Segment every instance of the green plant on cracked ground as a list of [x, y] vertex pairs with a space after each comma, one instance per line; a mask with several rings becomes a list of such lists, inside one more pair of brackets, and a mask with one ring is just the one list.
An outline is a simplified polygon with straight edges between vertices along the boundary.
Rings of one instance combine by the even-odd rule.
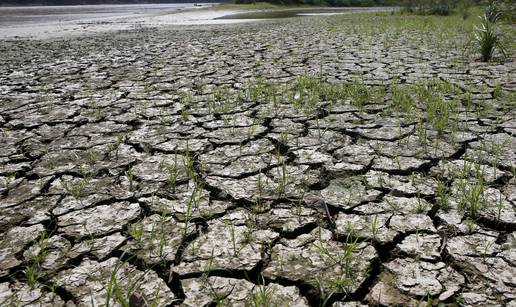
[[60, 181], [65, 191], [70, 195], [77, 199], [81, 198], [84, 194], [88, 183], [88, 178], [82, 178], [80, 179], [76, 182], [69, 182], [65, 180], [62, 178], [60, 178]]
[[487, 62], [492, 60], [496, 52], [499, 51], [503, 57], [507, 56], [506, 48], [502, 41], [502, 35], [499, 30], [497, 24], [501, 16], [501, 13], [496, 5], [496, 2], [494, 2], [486, 8], [483, 15], [479, 16], [480, 20], [480, 26], [474, 28], [474, 42], [476, 50], [480, 53], [482, 61]]
[[[484, 177], [484, 168], [480, 164], [473, 162], [469, 162], [465, 160], [461, 171], [458, 175], [459, 201], [459, 208], [473, 218], [477, 217], [486, 207], [488, 203], [486, 198], [485, 191], [487, 187]], [[475, 178], [472, 179], [467, 178], [473, 173]]]
[[341, 272], [339, 277], [328, 279], [319, 279], [314, 282], [320, 287], [329, 286], [335, 292], [340, 292], [349, 293], [351, 288], [356, 282], [356, 273], [353, 267], [353, 262], [355, 257], [354, 253], [359, 245], [358, 238], [353, 238], [349, 236], [346, 241], [344, 248], [340, 253], [336, 254], [332, 252], [322, 244], [317, 244], [313, 243], [317, 248], [320, 253], [330, 259], [334, 264], [339, 266]]
[[49, 236], [46, 231], [42, 231], [37, 242], [37, 247], [36, 252], [32, 254], [25, 269], [22, 271], [25, 275], [25, 279], [28, 285], [33, 289], [35, 288], [38, 282], [42, 275], [41, 268], [41, 264], [46, 260], [48, 253], [48, 242]]
[[[105, 306], [107, 307], [111, 306], [118, 305], [125, 307], [134, 306], [135, 301], [143, 302], [147, 306], [145, 298], [136, 292], [135, 291], [136, 287], [140, 280], [143, 276], [139, 277], [134, 280], [129, 279], [126, 285], [124, 286], [121, 284], [119, 279], [121, 278], [119, 272], [123, 267], [126, 263], [120, 259], [116, 263], [113, 269], [110, 274], [108, 282], [106, 286], [106, 293]], [[157, 289], [156, 298], [159, 294], [159, 289]], [[156, 306], [154, 301], [150, 305]]]

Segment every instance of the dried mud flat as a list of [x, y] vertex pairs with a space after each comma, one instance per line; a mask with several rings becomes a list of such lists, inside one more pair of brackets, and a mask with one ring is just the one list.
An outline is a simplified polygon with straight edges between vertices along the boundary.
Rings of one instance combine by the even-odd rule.
[[237, 25], [154, 29], [55, 41], [0, 41], [0, 232], [0, 305], [5, 306], [124, 306], [208, 305], [313, 306], [410, 305], [447, 303], [467, 306], [515, 304], [516, 244], [515, 112], [514, 99], [516, 60], [487, 64], [461, 58], [462, 51], [435, 32], [401, 29], [379, 17], [364, 17], [365, 28], [345, 17], [326, 17]]

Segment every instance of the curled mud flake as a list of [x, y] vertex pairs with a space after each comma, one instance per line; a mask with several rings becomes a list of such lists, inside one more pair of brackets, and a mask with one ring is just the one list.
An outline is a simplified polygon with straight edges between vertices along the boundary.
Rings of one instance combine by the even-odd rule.
[[30, 162], [20, 162], [18, 163], [9, 163], [0, 165], [0, 174], [4, 175], [20, 173], [25, 173], [32, 169]]
[[335, 164], [342, 162], [361, 165], [366, 166], [370, 164], [374, 157], [374, 150], [367, 145], [363, 144], [354, 144], [352, 145], [348, 145], [335, 151], [334, 156], [336, 157]]
[[404, 239], [401, 243], [397, 245], [397, 248], [404, 253], [409, 255], [414, 258], [418, 258], [424, 260], [434, 261], [440, 259], [440, 254], [441, 238], [439, 235], [429, 234], [411, 234]]
[[204, 306], [210, 303], [215, 302], [221, 304], [234, 306], [238, 305], [247, 306], [257, 304], [261, 305], [280, 306], [309, 306], [305, 298], [301, 296], [298, 289], [293, 286], [287, 287], [272, 283], [265, 285], [255, 285], [245, 280], [219, 277], [203, 277], [199, 278], [182, 280], [182, 283], [186, 298], [183, 304], [186, 306]]
[[417, 231], [422, 231], [437, 232], [433, 225], [433, 223], [430, 217], [426, 215], [422, 214], [408, 214], [406, 215], [393, 215], [390, 221], [389, 226], [392, 230], [400, 232]]
[[285, 136], [280, 134], [276, 139], [281, 142], [285, 142], [287, 146], [288, 146], [294, 150], [303, 148], [312, 147], [318, 147], [322, 151], [330, 152], [341, 147], [351, 144], [351, 137], [335, 131], [320, 129], [309, 129], [307, 136], [289, 136], [285, 141]]
[[506, 242], [501, 245], [502, 252], [500, 254], [501, 257], [511, 265], [514, 266], [516, 265], [516, 233], [512, 232], [511, 234], [508, 234]]
[[[274, 149], [274, 146], [267, 140], [260, 139], [245, 144], [235, 145], [229, 145], [220, 147], [201, 155], [200, 159], [202, 162], [204, 170], [210, 173], [234, 177], [242, 176], [244, 173], [256, 172], [271, 165], [275, 165], [277, 162], [273, 160], [270, 154]], [[241, 166], [247, 169], [246, 171], [240, 171]]]
[[116, 183], [113, 177], [108, 177], [99, 179], [91, 178], [77, 178], [69, 176], [63, 176], [59, 180], [55, 180], [52, 184], [49, 190], [49, 194], [64, 194], [66, 195], [57, 206], [52, 209], [52, 213], [56, 215], [62, 215], [74, 211], [90, 207], [98, 203], [117, 199], [122, 200], [126, 199], [132, 196], [132, 192], [121, 185]]
[[9, 189], [13, 188], [23, 180], [23, 178], [20, 178], [16, 179], [15, 176], [11, 176], [0, 176], [0, 195], [6, 195]]
[[205, 137], [209, 138], [210, 142], [218, 144], [239, 144], [254, 138], [258, 135], [264, 133], [268, 129], [261, 125], [254, 125], [249, 127], [240, 127], [220, 128], [213, 131], [209, 132], [204, 135]]
[[161, 216], [156, 214], [144, 218], [144, 219], [128, 226], [127, 232], [131, 236], [126, 245], [121, 249], [135, 255], [149, 264], [157, 264], [164, 260], [169, 261], [174, 261], [178, 249], [185, 238], [190, 236], [195, 233], [195, 224], [191, 223], [188, 224], [176, 222], [172, 217]]
[[86, 238], [79, 243], [73, 246], [70, 250], [68, 254], [69, 258], [76, 258], [84, 254], [90, 254], [94, 256], [98, 259], [102, 260], [107, 257], [110, 253], [120, 246], [125, 240], [126, 242], [126, 238], [117, 232], [117, 233], [103, 237], [90, 239]]
[[259, 172], [264, 169], [278, 165], [277, 161], [269, 154], [263, 154], [258, 156], [245, 156], [237, 158], [230, 162], [222, 164], [213, 164], [209, 163], [204, 165], [205, 167], [205, 171], [211, 175], [225, 177], [239, 178], [240, 177]]
[[[370, 202], [354, 207], [353, 210], [355, 213], [363, 215], [371, 215], [382, 214], [393, 213], [398, 214], [402, 213], [403, 208], [395, 206], [395, 204], [383, 201], [377, 203], [375, 202]], [[388, 196], [384, 196], [384, 200], [385, 198]]]
[[392, 171], [410, 172], [419, 170], [424, 165], [429, 163], [429, 160], [424, 160], [411, 157], [397, 156], [391, 157], [379, 156], [374, 159], [372, 167], [374, 170], [387, 172]]
[[46, 271], [56, 271], [63, 267], [69, 258], [69, 254], [71, 247], [71, 243], [64, 238], [58, 235], [48, 238], [42, 235], [38, 242], [37, 242], [26, 250], [23, 254], [25, 261], [29, 263], [38, 260], [40, 268]]
[[179, 183], [188, 180], [189, 176], [189, 171], [188, 166], [191, 162], [183, 156], [178, 154], [173, 154], [169, 155], [158, 155], [146, 156], [142, 158], [142, 162], [135, 165], [132, 169], [132, 171], [135, 177], [145, 181], [158, 182], [170, 182], [172, 179], [175, 183]]
[[166, 193], [161, 190], [159, 191], [160, 195], [140, 198], [139, 201], [143, 203], [155, 212], [159, 212], [163, 214], [173, 214], [183, 220], [186, 214], [191, 218], [200, 216], [207, 217], [217, 213], [225, 212], [223, 211], [230, 203], [226, 204], [226, 207], [220, 207], [221, 203], [214, 204], [210, 203], [209, 192], [196, 185], [192, 180], [188, 184], [184, 184], [173, 187], [169, 186]]
[[381, 189], [388, 189], [392, 191], [391, 194], [399, 196], [416, 195], [419, 193], [421, 196], [426, 195], [434, 195], [437, 187], [436, 179], [425, 177], [419, 174], [413, 174], [409, 176], [390, 175], [389, 173], [374, 171], [370, 171], [364, 176], [368, 185], [374, 188]]
[[277, 133], [281, 135], [281, 134], [298, 135], [302, 134], [304, 130], [304, 126], [303, 123], [292, 121], [294, 120], [283, 118], [284, 119], [274, 118], [271, 122], [271, 127], [273, 127], [272, 133]]
[[516, 161], [516, 154], [514, 150], [507, 150], [516, 148], [516, 137], [503, 133], [497, 134], [487, 134], [479, 141], [473, 142], [469, 144], [469, 148], [465, 151], [465, 156], [474, 161], [482, 164], [491, 165], [495, 165], [499, 168], [510, 170], [514, 165], [514, 161]]
[[448, 203], [448, 209], [455, 210], [460, 214], [465, 214], [472, 218], [480, 217], [494, 224], [501, 222], [512, 226], [516, 226], [516, 214], [514, 204], [507, 200], [506, 196], [498, 189], [484, 186], [484, 183], [480, 180], [472, 179], [468, 180], [458, 179], [453, 182], [450, 193]]
[[5, 306], [52, 306], [58, 307], [65, 306], [65, 302], [54, 293], [49, 292], [44, 286], [38, 284], [32, 288], [28, 285], [16, 282], [12, 283], [5, 282], [0, 284], [0, 305]]
[[17, 225], [23, 221], [25, 225], [31, 225], [49, 221], [50, 217], [48, 213], [58, 202], [60, 196], [38, 196], [38, 197], [15, 206], [4, 209], [0, 209], [0, 229], [6, 231], [15, 225]]
[[168, 152], [166, 151], [173, 152], [185, 152], [188, 150], [192, 152], [199, 152], [203, 151], [211, 145], [208, 139], [192, 138], [178, 137], [152, 146], [152, 148], [158, 150]]
[[175, 134], [180, 126], [179, 122], [169, 125], [147, 125], [140, 128], [132, 131], [127, 134], [127, 141], [132, 144], [144, 143], [144, 142], [152, 146], [167, 141], [171, 135], [175, 135]]
[[[86, 136], [68, 136], [61, 138], [52, 138], [50, 144], [41, 148], [42, 144], [40, 144], [39, 148], [45, 156], [42, 157], [45, 163], [44, 163], [39, 166], [43, 167], [49, 166], [48, 170], [52, 170], [52, 169], [56, 164], [56, 157], [59, 152], [63, 151], [63, 158], [72, 160], [76, 154], [81, 158], [80, 152], [78, 152], [78, 149], [96, 145], [99, 145], [95, 143], [89, 144], [93, 141]], [[37, 143], [25, 143], [28, 149], [35, 150], [33, 149], [38, 149]]]
[[331, 306], [338, 307], [366, 307], [369, 306], [361, 303], [362, 302], [355, 301], [351, 301], [349, 302], [336, 302]]
[[41, 138], [41, 140], [46, 142], [49, 141], [55, 140], [55, 139], [64, 137], [67, 131], [68, 131], [73, 127], [72, 124], [64, 123], [60, 124], [52, 125], [48, 125], [46, 124], [41, 126], [34, 130], [34, 132], [38, 134]]
[[400, 305], [403, 306], [418, 306], [418, 300], [412, 298], [404, 293], [398, 289], [393, 285], [393, 281], [395, 280], [395, 276], [390, 273], [386, 272], [382, 272], [380, 275], [379, 281], [376, 283], [366, 297], [366, 301], [370, 304], [376, 305], [378, 304], [386, 306]]
[[352, 112], [341, 113], [331, 114], [326, 117], [322, 119], [309, 120], [310, 127], [314, 130], [328, 131], [346, 129], [355, 129], [359, 126], [371, 127], [375, 126], [371, 124], [362, 125], [363, 121]]
[[299, 164], [315, 165], [319, 164], [323, 164], [330, 163], [332, 160], [332, 156], [321, 152], [316, 148], [308, 148], [306, 149], [300, 149], [293, 151], [293, 154], [297, 157], [295, 161]]
[[143, 155], [138, 152], [131, 146], [124, 144], [120, 144], [120, 138], [114, 137], [116, 138], [110, 138], [108, 143], [90, 149], [89, 154], [87, 154], [86, 159], [87, 165], [83, 167], [86, 172], [98, 173], [101, 172], [106, 171], [112, 174], [123, 174], [123, 172], [127, 167], [127, 165], [132, 165]]
[[39, 126], [43, 124], [47, 124], [58, 123], [65, 120], [69, 117], [72, 116], [78, 112], [80, 108], [76, 106], [58, 107], [46, 106], [32, 111], [24, 112], [24, 117], [19, 119], [14, 119], [8, 123], [10, 125], [18, 127], [16, 128], [25, 127], [35, 127]]
[[243, 156], [247, 156], [262, 155], [268, 153], [273, 152], [275, 148], [268, 139], [258, 139], [250, 142], [236, 145], [228, 145], [219, 147], [213, 150], [201, 155], [202, 161], [207, 163], [222, 164], [232, 161]]
[[73, 196], [77, 198], [80, 198], [87, 195], [100, 194], [101, 196], [96, 197], [100, 197], [108, 195], [114, 198], [129, 198], [132, 194], [119, 184], [114, 177], [109, 176], [98, 178], [89, 176], [89, 172], [77, 177], [65, 175], [53, 181], [49, 189], [49, 194], [64, 194]]
[[79, 238], [93, 236], [97, 236], [120, 230], [129, 222], [139, 216], [140, 212], [140, 208], [138, 204], [126, 202], [119, 202], [114, 204], [97, 206], [92, 208], [68, 213], [59, 217], [58, 221], [59, 231], [67, 235]]
[[337, 162], [326, 165], [325, 164], [325, 169], [333, 176], [337, 177], [350, 176], [361, 173], [366, 169], [366, 166], [358, 164], [356, 164], [345, 162]]
[[396, 141], [389, 142], [387, 141], [378, 141], [370, 142], [369, 146], [374, 149], [377, 154], [388, 156], [394, 156], [398, 155], [403, 156], [424, 159], [448, 158], [456, 154], [460, 147], [457, 145], [453, 146], [437, 137], [433, 140], [428, 140], [422, 145], [420, 138], [416, 136], [411, 135], [407, 137]]
[[396, 259], [385, 264], [386, 269], [394, 275], [393, 286], [403, 292], [415, 297], [436, 296], [451, 290], [455, 293], [459, 291], [461, 286], [465, 281], [464, 277], [446, 264], [441, 262], [433, 263], [406, 258], [407, 259]]
[[241, 127], [249, 127], [253, 125], [253, 118], [244, 115], [240, 115], [236, 116], [236, 115], [232, 117], [230, 116], [223, 116], [223, 119], [217, 120], [209, 121], [203, 124], [203, 128], [204, 127], [208, 129], [224, 128]]
[[[482, 294], [482, 297], [476, 297], [476, 299], [480, 299], [485, 302], [481, 304], [494, 305], [503, 305], [507, 302], [515, 301], [516, 295], [514, 292], [514, 285], [507, 285], [501, 282], [497, 281], [493, 282], [492, 280], [480, 277], [480, 278], [475, 279], [476, 283], [469, 283], [464, 286], [463, 293], [471, 293]], [[474, 296], [470, 296], [473, 298]]]
[[502, 190], [504, 194], [508, 201], [513, 202], [511, 203], [516, 204], [516, 177], [513, 177], [505, 186]]
[[[42, 142], [44, 140], [32, 139], [28, 139], [23, 141], [23, 143], [19, 144], [18, 148], [20, 148], [24, 153], [25, 157], [29, 157], [34, 159], [39, 158], [43, 156], [47, 153], [52, 150], [49, 146]], [[17, 172], [21, 174], [21, 171], [27, 171], [31, 175], [32, 166], [28, 169], [21, 169]], [[49, 142], [53, 139], [46, 139], [45, 142]], [[9, 157], [16, 159], [15, 155]], [[31, 163], [34, 164], [36, 163]]]
[[276, 193], [276, 188], [272, 180], [264, 174], [260, 173], [260, 174], [247, 177], [241, 179], [223, 178], [224, 177], [210, 176], [206, 177], [206, 182], [211, 186], [216, 187], [224, 193], [229, 195], [237, 200], [246, 199], [250, 201], [254, 201], [258, 198], [273, 198]]
[[24, 249], [27, 244], [36, 239], [44, 229], [43, 225], [38, 224], [27, 227], [23, 227], [17, 226], [10, 229], [3, 235], [0, 241], [0, 277], [6, 276], [8, 274], [8, 270], [20, 264], [21, 260], [17, 259], [16, 255]]
[[308, 165], [286, 165], [284, 161], [280, 160], [280, 166], [271, 169], [267, 174], [273, 181], [273, 185], [276, 187], [276, 191], [289, 197], [296, 198], [300, 198], [307, 188], [320, 182], [321, 175], [321, 171], [316, 169], [310, 169]]
[[339, 213], [335, 219], [336, 233], [344, 237], [349, 236], [355, 236], [363, 238], [372, 239], [384, 243], [392, 241], [399, 232], [388, 227], [388, 222], [392, 215], [388, 214], [362, 215]]
[[52, 214], [58, 215], [62, 215], [75, 210], [80, 210], [84, 208], [91, 207], [97, 203], [111, 199], [112, 196], [95, 194], [91, 194], [83, 197], [77, 198], [72, 196], [68, 196], [61, 200], [58, 206], [57, 206], [52, 210]]
[[41, 195], [42, 188], [46, 186], [50, 179], [50, 177], [45, 177], [45, 178], [34, 180], [29, 180], [23, 179], [18, 182], [8, 190], [7, 196], [0, 198], [0, 208], [7, 208], [16, 206], [33, 199]]
[[450, 238], [446, 246], [446, 251], [456, 260], [461, 262], [464, 266], [473, 268], [475, 272], [496, 283], [500, 289], [513, 286], [516, 282], [516, 269], [511, 264], [510, 260], [505, 260], [503, 256], [505, 255], [502, 251], [502, 247], [496, 243], [496, 238], [494, 237], [481, 234], [472, 234], [472, 235]]
[[16, 147], [15, 145], [22, 140], [30, 139], [33, 138], [37, 138], [37, 135], [25, 129], [3, 129], [0, 136], [2, 141], [7, 145], [0, 150], [1, 156], [8, 156], [16, 151]]
[[192, 272], [208, 272], [212, 270], [226, 270], [230, 269], [251, 270], [262, 258], [262, 252], [268, 244], [278, 237], [278, 234], [269, 230], [260, 230], [252, 227], [254, 226], [239, 225], [238, 218], [235, 222], [231, 220], [215, 220], [209, 223], [207, 232], [202, 234], [188, 245], [183, 254], [182, 261], [171, 269], [180, 274], [186, 274]]
[[373, 247], [365, 243], [350, 242], [346, 244], [331, 240], [331, 232], [324, 229], [315, 229], [309, 234], [301, 235], [294, 240], [283, 239], [272, 248], [270, 261], [264, 271], [264, 276], [274, 279], [286, 278], [290, 280], [312, 284], [314, 287], [323, 289], [326, 295], [332, 292], [341, 293], [353, 293], [367, 277], [371, 262], [377, 255]]
[[34, 166], [32, 173], [33, 173], [41, 177], [44, 176], [48, 176], [60, 173], [67, 172], [72, 172], [79, 173], [82, 164], [87, 165], [87, 161], [85, 157], [85, 151], [81, 150], [68, 150], [61, 148], [60, 150], [52, 151], [44, 155]]
[[111, 258], [101, 263], [85, 258], [78, 267], [63, 271], [51, 280], [58, 286], [62, 287], [76, 298], [78, 306], [103, 305], [115, 305], [129, 302], [132, 295], [137, 295], [143, 298], [147, 304], [154, 304], [158, 306], [162, 306], [172, 303], [175, 297], [164, 281], [152, 270], [141, 271], [132, 265], [117, 258]]
[[508, 201], [504, 194], [500, 190], [493, 188], [486, 188], [484, 191], [484, 195], [486, 203], [485, 209], [480, 212], [480, 216], [492, 220], [502, 222], [516, 226], [516, 208], [515, 204]]
[[476, 224], [468, 220], [466, 225], [464, 222], [464, 214], [458, 210], [453, 208], [440, 209], [436, 214], [436, 217], [446, 225], [453, 228], [461, 231], [462, 232], [473, 232], [477, 226]]
[[90, 136], [95, 134], [99, 135], [114, 134], [119, 133], [117, 134], [122, 134], [130, 131], [130, 126], [123, 124], [117, 124], [113, 122], [107, 121], [103, 121], [99, 122], [93, 123], [88, 123], [79, 127], [73, 129], [67, 134], [70, 136]]
[[400, 139], [406, 136], [411, 133], [414, 129], [413, 127], [391, 126], [384, 126], [380, 127], [367, 129], [359, 128], [354, 130], [362, 137], [366, 139], [393, 141]]
[[497, 304], [494, 301], [490, 300], [488, 296], [484, 294], [480, 293], [468, 292], [466, 292], [461, 294], [463, 301], [464, 306], [473, 306]]
[[335, 179], [330, 182], [330, 185], [321, 191], [321, 196], [324, 198], [325, 202], [333, 206], [345, 208], [352, 208], [362, 203], [374, 200], [381, 195], [380, 191], [368, 188], [364, 182], [363, 177], [349, 177], [347, 178], [343, 178]]
[[367, 214], [383, 212], [390, 212], [394, 214], [400, 214], [404, 215], [415, 214], [426, 214], [432, 208], [432, 204], [425, 200], [419, 197], [401, 197], [390, 195], [385, 195], [380, 203], [368, 203], [355, 208], [355, 211], [362, 212]]
[[312, 223], [314, 223], [321, 219], [320, 213], [313, 209], [308, 209], [299, 205], [300, 206], [292, 205], [294, 206], [273, 208], [263, 214], [259, 214], [256, 218], [258, 224], [260, 228], [265, 229], [269, 227], [277, 231], [288, 232], [293, 232]]
[[475, 162], [464, 160], [454, 160], [446, 162], [440, 161], [438, 166], [434, 167], [431, 171], [449, 179], [459, 179], [457, 178], [472, 179], [482, 177], [486, 184], [490, 184], [503, 178], [507, 178], [511, 175], [507, 172], [503, 171], [491, 165], [479, 164]]

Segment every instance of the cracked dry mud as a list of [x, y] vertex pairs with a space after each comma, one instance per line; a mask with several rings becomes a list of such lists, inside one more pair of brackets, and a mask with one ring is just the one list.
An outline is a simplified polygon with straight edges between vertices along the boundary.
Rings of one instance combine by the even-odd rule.
[[[354, 21], [346, 17], [320, 17], [237, 25], [152, 29], [55, 41], [0, 41], [0, 306], [39, 306], [142, 305], [151, 306], [207, 306], [216, 302], [224, 305], [319, 306], [407, 305], [451, 303], [467, 306], [516, 304], [516, 183], [515, 59], [510, 57], [503, 63], [479, 63], [473, 58], [464, 59], [453, 40], [436, 43], [438, 32], [407, 31], [390, 25], [376, 32], [366, 28], [387, 17], [366, 17]], [[397, 94], [393, 84], [420, 89], [420, 93]], [[345, 97], [331, 90], [346, 83], [350, 94]], [[430, 103], [441, 103], [437, 118], [431, 116]], [[410, 101], [415, 96], [411, 111], [397, 101]], [[430, 100], [433, 91], [443, 91], [437, 100]], [[440, 118], [450, 118], [442, 127]]]

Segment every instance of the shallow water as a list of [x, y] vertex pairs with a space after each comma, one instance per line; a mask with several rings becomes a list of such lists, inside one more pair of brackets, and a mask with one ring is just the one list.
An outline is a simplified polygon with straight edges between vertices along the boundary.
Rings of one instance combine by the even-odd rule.
[[379, 8], [373, 7], [369, 8], [357, 7], [349, 7], [345, 8], [304, 8], [298, 9], [272, 10], [265, 10], [257, 12], [241, 13], [225, 16], [218, 19], [266, 19], [289, 18], [307, 16], [322, 16], [344, 14], [359, 11], [372, 11], [385, 10], [385, 8]]
[[163, 14], [196, 7], [194, 3], [178, 3], [174, 4], [145, 4], [123, 5], [85, 5], [63, 6], [54, 6], [8, 7], [0, 7], [0, 28], [14, 26], [40, 24], [45, 24], [59, 22], [64, 22], [88, 20], [100, 20], [121, 17], [139, 16], [153, 14]]

